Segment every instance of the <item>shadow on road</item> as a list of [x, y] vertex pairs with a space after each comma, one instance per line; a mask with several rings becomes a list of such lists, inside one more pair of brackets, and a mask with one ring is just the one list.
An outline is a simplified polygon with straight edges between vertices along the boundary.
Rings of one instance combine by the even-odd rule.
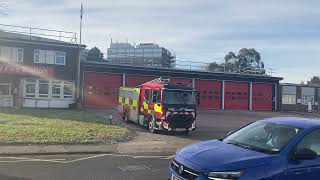
[[0, 179], [3, 180], [32, 180], [30, 179], [18, 177], [8, 176], [0, 174]]

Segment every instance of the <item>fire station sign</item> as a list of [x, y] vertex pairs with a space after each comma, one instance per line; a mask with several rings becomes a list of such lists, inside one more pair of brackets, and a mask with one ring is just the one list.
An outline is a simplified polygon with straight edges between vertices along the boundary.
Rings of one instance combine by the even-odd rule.
[[0, 74], [20, 75], [28, 75], [41, 77], [43, 78], [48, 77], [52, 77], [54, 72], [53, 68], [52, 67], [38, 66], [29, 66], [18, 64], [0, 64]]

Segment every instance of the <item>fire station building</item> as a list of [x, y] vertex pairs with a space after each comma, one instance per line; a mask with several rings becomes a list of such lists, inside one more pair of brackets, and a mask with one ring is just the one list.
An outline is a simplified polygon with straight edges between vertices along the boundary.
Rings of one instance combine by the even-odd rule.
[[118, 100], [119, 87], [134, 87], [146, 82], [160, 77], [165, 78], [170, 78], [170, 82], [187, 83], [192, 84], [198, 94], [199, 107], [201, 109], [259, 110], [268, 110], [266, 111], [278, 110], [278, 96], [279, 82], [283, 78], [274, 77], [263, 75], [248, 75], [233, 73], [209, 72], [151, 67], [141, 67], [125, 65], [118, 65], [94, 62], [81, 62], [82, 98], [83, 106], [89, 108], [113, 108], [117, 107]]
[[76, 82], [79, 48], [77, 44], [54, 40], [28, 35], [19, 34], [0, 31], [0, 107], [29, 107], [52, 108], [68, 108], [75, 100], [74, 96], [75, 82]]

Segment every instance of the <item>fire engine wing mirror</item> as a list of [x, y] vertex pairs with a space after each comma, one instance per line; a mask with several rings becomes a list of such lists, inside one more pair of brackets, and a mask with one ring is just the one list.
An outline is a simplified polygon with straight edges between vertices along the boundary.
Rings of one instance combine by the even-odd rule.
[[200, 100], [201, 99], [197, 98], [197, 105], [200, 105]]

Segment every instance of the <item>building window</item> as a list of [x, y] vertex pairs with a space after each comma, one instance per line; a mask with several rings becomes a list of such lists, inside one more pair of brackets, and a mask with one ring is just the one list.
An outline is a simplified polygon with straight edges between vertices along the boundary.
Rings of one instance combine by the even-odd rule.
[[0, 83], [0, 96], [7, 96], [11, 95], [11, 84], [9, 83]]
[[34, 63], [50, 64], [65, 65], [66, 61], [66, 52], [54, 51], [43, 50], [35, 49], [34, 52]]
[[39, 98], [48, 98], [49, 96], [49, 81], [45, 80], [39, 80], [39, 90], [38, 94]]
[[27, 98], [35, 98], [36, 96], [36, 90], [35, 92], [36, 88], [36, 80], [26, 80], [26, 84], [25, 93]]
[[9, 62], [23, 62], [23, 56], [24, 50], [23, 48], [7, 47], [2, 46], [1, 48], [0, 46], [0, 61]]
[[308, 104], [310, 101], [313, 106], [314, 104], [314, 96], [310, 95], [304, 95], [306, 96], [302, 96], [301, 103], [303, 105], [308, 105]]
[[60, 65], [65, 65], [66, 55], [66, 53], [64, 52], [56, 51], [55, 54], [55, 64]]
[[302, 87], [302, 93], [301, 104], [304, 105], [308, 105], [309, 102], [313, 103], [311, 104], [314, 105], [315, 93], [315, 88], [311, 87]]
[[17, 54], [17, 61], [19, 62], [23, 62], [24, 49], [20, 48], [18, 48], [17, 51], [18, 51]]
[[282, 95], [282, 104], [296, 104], [296, 95]]
[[52, 81], [52, 98], [61, 98], [61, 81]]
[[45, 59], [46, 64], [54, 64], [55, 62], [55, 52], [53, 51], [45, 51], [46, 55], [45, 54], [46, 59], [46, 61]]
[[36, 49], [34, 51], [34, 63], [40, 63], [40, 50]]
[[64, 98], [72, 98], [73, 96], [73, 84], [70, 82], [64, 82], [64, 86], [63, 90], [64, 94], [63, 92], [64, 95]]

